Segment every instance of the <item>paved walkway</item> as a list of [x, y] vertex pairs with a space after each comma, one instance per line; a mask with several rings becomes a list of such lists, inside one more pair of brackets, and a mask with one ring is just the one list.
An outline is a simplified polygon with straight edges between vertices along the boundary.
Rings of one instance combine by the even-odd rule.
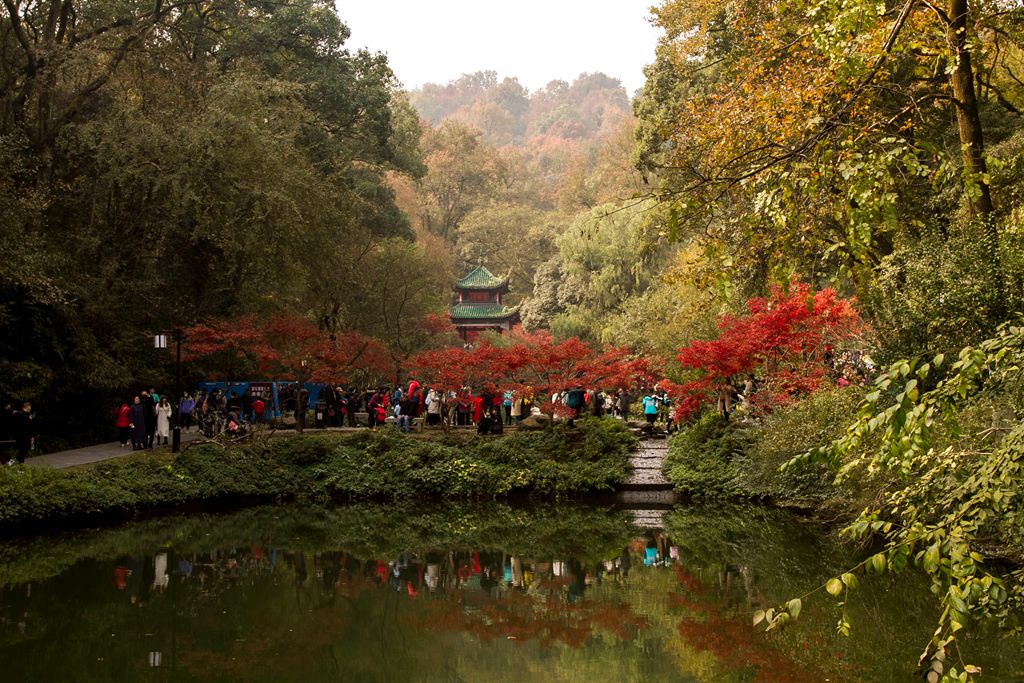
[[[35, 467], [48, 467], [58, 469], [78, 466], [116, 458], [134, 453], [131, 447], [121, 447], [118, 441], [97, 445], [27, 458], [25, 465]], [[182, 432], [182, 445], [200, 437], [197, 431], [191, 432]], [[156, 450], [167, 450], [170, 446], [159, 446]]]
[[662, 464], [667, 452], [668, 441], [664, 439], [659, 440], [648, 440], [642, 441], [638, 450], [630, 459], [630, 465], [632, 469], [629, 479], [621, 489], [625, 490], [671, 490], [672, 486], [662, 472]]

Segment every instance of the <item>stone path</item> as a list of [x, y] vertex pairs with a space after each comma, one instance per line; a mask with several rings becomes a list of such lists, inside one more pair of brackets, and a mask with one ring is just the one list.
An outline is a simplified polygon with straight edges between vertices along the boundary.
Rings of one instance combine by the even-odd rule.
[[641, 442], [640, 449], [629, 459], [632, 470], [629, 480], [621, 489], [625, 491], [648, 491], [671, 490], [672, 486], [664, 476], [661, 470], [663, 461], [667, 453], [668, 440], [646, 440]]
[[[112, 442], [27, 458], [25, 465], [33, 467], [48, 467], [58, 469], [73, 467], [116, 458], [134, 453], [130, 446], [123, 449], [118, 442]], [[199, 438], [198, 432], [182, 432], [182, 445]], [[170, 446], [160, 446], [155, 449], [156, 452], [169, 450]]]
[[639, 450], [629, 459], [632, 470], [629, 480], [620, 488], [616, 498], [618, 506], [630, 514], [636, 527], [642, 529], [663, 529], [665, 516], [673, 507], [677, 498], [672, 486], [662, 473], [662, 465], [667, 452], [667, 441], [663, 438], [659, 440], [651, 439], [642, 441]]

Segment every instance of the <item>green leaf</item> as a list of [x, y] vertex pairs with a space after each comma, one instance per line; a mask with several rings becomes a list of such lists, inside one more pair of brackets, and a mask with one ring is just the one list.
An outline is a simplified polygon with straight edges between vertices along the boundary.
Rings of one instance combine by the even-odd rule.
[[933, 572], [938, 568], [940, 559], [940, 545], [937, 541], [929, 547], [925, 552], [923, 558], [923, 566], [926, 571]]
[[765, 618], [766, 614], [764, 610], [759, 610], [753, 614], [753, 627], [759, 625]]
[[851, 573], [847, 572], [847, 573], [842, 574], [841, 578], [843, 583], [849, 588], [853, 589], [857, 587], [858, 583], [856, 576]]
[[830, 594], [834, 596], [838, 596], [842, 592], [843, 588], [843, 582], [836, 578], [832, 578], [826, 585], [826, 591]]
[[802, 607], [802, 601], [798, 598], [790, 600], [787, 604], [787, 609], [789, 613], [793, 619], [797, 619], [801, 611]]
[[874, 570], [879, 573], [884, 573], [887, 566], [887, 561], [884, 553], [879, 553], [870, 558], [871, 565]]

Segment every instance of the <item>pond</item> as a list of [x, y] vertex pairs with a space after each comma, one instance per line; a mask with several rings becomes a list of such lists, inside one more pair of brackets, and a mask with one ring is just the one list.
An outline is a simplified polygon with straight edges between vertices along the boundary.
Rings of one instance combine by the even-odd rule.
[[[752, 613], [808, 592], [851, 562], [850, 554], [817, 525], [780, 511], [717, 506], [635, 511], [567, 504], [516, 507], [494, 503], [320, 507], [301, 504], [134, 522], [119, 528], [76, 532], [63, 537], [0, 542], [0, 662], [4, 681], [724, 681], [729, 682], [920, 681], [915, 664], [934, 627], [935, 613], [925, 584], [916, 579], [864, 578], [845, 606], [854, 631], [849, 638], [835, 634], [841, 608], [823, 592], [805, 600], [799, 622], [769, 635], [751, 628]], [[983, 681], [1024, 681], [1020, 642], [985, 636], [966, 640], [964, 657], [984, 668]]]

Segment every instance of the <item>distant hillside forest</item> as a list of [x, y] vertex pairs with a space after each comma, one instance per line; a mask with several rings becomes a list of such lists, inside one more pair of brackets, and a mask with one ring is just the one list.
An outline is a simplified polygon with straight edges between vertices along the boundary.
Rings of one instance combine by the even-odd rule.
[[583, 74], [571, 84], [561, 80], [553, 80], [543, 88], [531, 93], [512, 76], [499, 80], [495, 71], [484, 71], [466, 75], [445, 85], [427, 84], [410, 93], [410, 101], [424, 119], [434, 127], [449, 119], [456, 120], [480, 131], [487, 142], [497, 146], [510, 145], [525, 146], [547, 137], [570, 140], [591, 140], [613, 132], [631, 112], [628, 96], [619, 81], [601, 73]]

